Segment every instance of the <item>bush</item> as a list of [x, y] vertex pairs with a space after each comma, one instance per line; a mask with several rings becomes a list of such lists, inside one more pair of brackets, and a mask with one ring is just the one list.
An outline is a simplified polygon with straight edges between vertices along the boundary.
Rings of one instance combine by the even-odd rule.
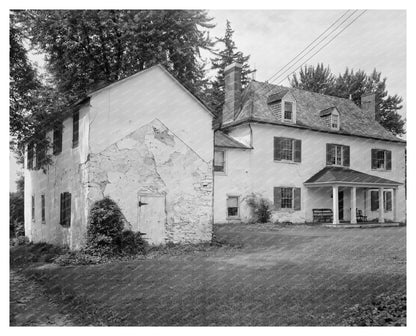
[[103, 261], [101, 259], [99, 256], [94, 256], [83, 251], [72, 251], [58, 257], [54, 260], [55, 263], [61, 265], [61, 266], [74, 265], [84, 265], [97, 264]]
[[252, 210], [254, 216], [253, 220], [258, 222], [265, 223], [269, 222], [272, 214], [271, 206], [271, 202], [268, 199], [260, 197], [259, 199], [256, 195], [252, 195], [247, 201], [247, 203]]
[[94, 256], [111, 256], [123, 254], [132, 254], [143, 253], [145, 250], [145, 242], [142, 237], [142, 233], [129, 230], [124, 230], [124, 217], [119, 207], [114, 201], [107, 197], [99, 201], [95, 202], [90, 211], [89, 223], [87, 231], [87, 240], [85, 252]]
[[146, 249], [146, 243], [144, 239], [141, 237], [145, 234], [138, 232], [134, 232], [130, 230], [126, 230], [122, 232], [120, 239], [120, 246], [123, 253], [128, 254], [132, 254], [145, 253]]

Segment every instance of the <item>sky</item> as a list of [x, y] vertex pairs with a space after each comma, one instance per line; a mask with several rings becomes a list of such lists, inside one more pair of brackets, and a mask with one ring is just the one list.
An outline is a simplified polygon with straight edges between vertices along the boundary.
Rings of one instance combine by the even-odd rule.
[[[286, 64], [324, 31], [346, 11], [344, 10], [209, 10], [209, 14], [217, 26], [209, 31], [212, 37], [220, 37], [224, 35], [226, 20], [230, 21], [234, 32], [234, 40], [238, 49], [250, 57], [250, 66], [257, 69], [256, 80], [261, 81], [267, 80]], [[405, 117], [406, 113], [406, 12], [395, 10], [368, 10], [349, 27], [305, 64], [310, 65], [315, 65], [319, 62], [329, 66], [333, 73], [337, 74], [345, 71], [346, 67], [356, 70], [361, 69], [368, 73], [376, 68], [387, 80], [387, 88], [390, 94], [397, 94], [404, 99], [404, 107], [400, 113]], [[16, 172], [20, 169], [10, 154], [10, 190], [15, 191]], [[201, 57], [208, 59], [213, 56], [207, 52], [203, 52]], [[326, 43], [323, 43], [313, 51], [315, 52]], [[280, 85], [288, 85], [287, 79]]]

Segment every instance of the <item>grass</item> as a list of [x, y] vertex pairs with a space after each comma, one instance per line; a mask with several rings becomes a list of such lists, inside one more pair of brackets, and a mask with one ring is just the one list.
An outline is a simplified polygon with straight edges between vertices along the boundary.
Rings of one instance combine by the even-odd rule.
[[345, 323], [345, 311], [357, 304], [365, 305], [379, 295], [405, 292], [406, 280], [405, 245], [405, 228], [388, 228], [335, 230], [309, 226], [289, 226], [285, 227], [261, 224], [247, 225], [217, 225], [215, 233], [217, 240], [228, 243], [235, 248], [205, 246], [185, 249], [174, 247], [171, 254], [167, 248], [157, 250], [150, 258], [88, 266], [26, 268], [25, 275], [37, 281], [60, 305], [62, 310], [71, 312], [71, 320], [79, 325], [341, 325]]

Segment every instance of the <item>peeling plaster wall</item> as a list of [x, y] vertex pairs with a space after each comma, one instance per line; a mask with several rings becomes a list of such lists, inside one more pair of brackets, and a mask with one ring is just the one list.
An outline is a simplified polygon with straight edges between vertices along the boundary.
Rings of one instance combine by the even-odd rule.
[[[350, 168], [369, 174], [404, 183], [405, 179], [405, 145], [391, 142], [302, 130], [294, 128], [253, 124], [253, 150], [234, 155], [230, 149], [227, 166], [229, 178], [215, 174], [215, 222], [222, 222], [225, 205], [224, 194], [231, 193], [241, 194], [243, 198], [248, 193], [258, 193], [273, 201], [273, 187], [301, 187], [301, 211], [290, 210], [274, 211], [272, 220], [298, 222], [312, 221], [312, 208], [332, 208], [332, 202], [330, 188], [306, 188], [302, 183], [326, 166], [326, 143], [344, 144], [350, 146]], [[292, 138], [302, 140], [302, 163], [296, 163], [274, 162], [273, 157], [273, 138], [276, 136]], [[371, 169], [371, 148], [378, 148], [392, 151], [392, 171], [377, 171]], [[399, 221], [405, 221], [406, 207], [404, 184], [398, 187], [397, 216]], [[365, 210], [362, 189], [358, 188], [357, 193], [357, 208], [367, 211], [369, 219], [378, 217], [378, 213], [369, 211], [370, 207], [370, 201], [368, 196]], [[350, 188], [344, 188], [344, 217], [347, 221], [350, 217]], [[248, 170], [250, 182], [248, 191], [244, 178], [240, 184], [230, 175], [239, 174], [236, 170], [241, 171]], [[230, 136], [240, 136], [242, 131], [237, 128], [230, 132]], [[385, 214], [385, 219], [391, 219], [393, 215], [391, 211]], [[249, 212], [242, 203], [241, 214]], [[232, 159], [237, 155], [242, 156], [237, 159]], [[241, 220], [246, 220], [244, 215]]]
[[[78, 249], [82, 245], [85, 231], [86, 213], [84, 205], [86, 197], [85, 164], [88, 154], [88, 132], [89, 128], [88, 113], [88, 106], [80, 109], [79, 130], [79, 146], [72, 149], [72, 118], [67, 118], [63, 123], [63, 135], [62, 152], [53, 158], [53, 164], [47, 167], [46, 171], [25, 169], [25, 233], [32, 242], [46, 242], [62, 246], [67, 246], [73, 249]], [[64, 192], [71, 192], [71, 226], [67, 228], [60, 225], [60, 194]], [[45, 222], [41, 221], [41, 195], [45, 195]], [[35, 218], [32, 222], [31, 213], [31, 197], [35, 196]], [[52, 141], [52, 132], [48, 132], [47, 137]], [[27, 156], [24, 163], [27, 168]]]
[[91, 155], [89, 163], [89, 204], [108, 195], [118, 203], [128, 223], [133, 230], [139, 230], [138, 223], [138, 195], [143, 194], [161, 194], [166, 195], [166, 219], [164, 240], [172, 242], [189, 242], [210, 241], [212, 233], [212, 162], [203, 160], [197, 153], [174, 134], [161, 122], [156, 119], [119, 140], [102, 151]]

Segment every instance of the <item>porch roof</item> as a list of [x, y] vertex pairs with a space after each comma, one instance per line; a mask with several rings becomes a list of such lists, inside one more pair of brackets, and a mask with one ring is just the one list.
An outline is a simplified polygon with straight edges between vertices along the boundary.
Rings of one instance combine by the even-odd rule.
[[252, 148], [248, 146], [229, 136], [221, 131], [216, 131], [214, 137], [214, 143], [215, 147], [227, 148], [246, 149], [252, 149]]
[[356, 186], [379, 187], [396, 187], [402, 184], [402, 183], [386, 179], [347, 168], [343, 167], [325, 167], [306, 181], [303, 183], [307, 186], [312, 186], [347, 185]]

